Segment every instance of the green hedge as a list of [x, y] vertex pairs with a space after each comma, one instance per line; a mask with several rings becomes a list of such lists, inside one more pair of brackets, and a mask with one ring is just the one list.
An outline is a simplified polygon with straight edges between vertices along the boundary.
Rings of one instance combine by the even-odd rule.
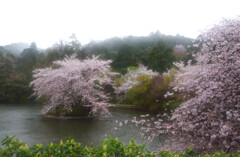
[[[25, 144], [21, 142], [21, 140], [16, 139], [12, 136], [10, 136], [1, 141], [2, 147], [0, 147], [0, 157], [10, 157], [14, 156], [19, 157], [153, 157], [157, 156], [164, 157], [189, 157], [196, 156], [196, 152], [192, 150], [191, 147], [182, 153], [175, 153], [168, 151], [163, 150], [156, 152], [151, 152], [146, 149], [144, 145], [138, 145], [133, 139], [126, 145], [118, 141], [118, 138], [114, 139], [109, 137], [101, 143], [100, 147], [94, 148], [93, 145], [89, 146], [83, 146], [79, 143], [72, 139], [69, 139], [64, 142], [61, 140], [59, 144], [54, 144], [52, 143], [48, 145], [44, 146], [42, 144], [38, 144], [31, 147], [29, 147]], [[211, 157], [231, 157], [235, 156], [240, 157], [240, 153], [236, 154], [228, 154], [224, 152], [219, 153], [217, 152], [211, 155], [205, 154], [207, 155], [200, 155], [198, 156]]]

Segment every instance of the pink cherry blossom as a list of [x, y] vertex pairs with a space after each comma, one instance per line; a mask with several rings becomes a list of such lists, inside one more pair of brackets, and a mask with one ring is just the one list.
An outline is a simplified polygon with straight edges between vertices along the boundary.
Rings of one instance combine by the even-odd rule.
[[[198, 63], [192, 64], [190, 60], [186, 66], [182, 63], [174, 63], [178, 70], [175, 77], [175, 81], [171, 85], [173, 90], [176, 92], [185, 94], [185, 102], [172, 113], [171, 117], [164, 115], [157, 115], [155, 119], [150, 118], [146, 115], [141, 115], [139, 119], [135, 117], [132, 121], [134, 123], [141, 126], [142, 131], [141, 135], [151, 141], [155, 137], [163, 134], [169, 138], [162, 147], [175, 150], [183, 150], [192, 145], [194, 149], [201, 151], [223, 150], [227, 151], [240, 149], [240, 71], [240, 17], [232, 20], [225, 20], [220, 24], [215, 26], [201, 35], [193, 46], [199, 46], [199, 51], [194, 56], [194, 58]], [[170, 95], [169, 91], [166, 96]]]
[[86, 107], [92, 108], [90, 113], [94, 113], [98, 111], [102, 114], [108, 114], [108, 105], [105, 100], [108, 100], [108, 95], [106, 95], [102, 89], [102, 84], [112, 84], [112, 79], [110, 78], [116, 74], [110, 71], [110, 60], [105, 61], [103, 60], [99, 60], [98, 57], [94, 57], [91, 59], [81, 60], [83, 61], [78, 60], [75, 55], [68, 57], [66, 57], [62, 60], [55, 61], [53, 67], [49, 67], [47, 68], [34, 70], [33, 80], [29, 85], [33, 86], [34, 94], [37, 98], [44, 97], [46, 101], [43, 109], [43, 113], [47, 113], [51, 110], [55, 110], [57, 107], [61, 107], [70, 112], [73, 106], [81, 104]]

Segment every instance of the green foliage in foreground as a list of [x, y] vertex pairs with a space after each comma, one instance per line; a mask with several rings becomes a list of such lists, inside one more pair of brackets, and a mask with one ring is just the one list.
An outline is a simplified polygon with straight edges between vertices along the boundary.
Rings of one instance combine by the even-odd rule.
[[[89, 146], [83, 146], [79, 143], [72, 139], [69, 139], [63, 143], [62, 139], [59, 144], [55, 144], [51, 143], [50, 145], [43, 146], [42, 144], [38, 144], [31, 147], [29, 147], [25, 144], [21, 142], [21, 140], [16, 139], [12, 136], [7, 137], [0, 143], [5, 147], [1, 148], [0, 146], [0, 157], [10, 157], [14, 156], [19, 157], [74, 157], [157, 157], [155, 156], [164, 157], [188, 157], [197, 156], [196, 152], [190, 147], [189, 149], [182, 153], [174, 153], [170, 151], [166, 151], [162, 150], [158, 152], [151, 152], [145, 149], [145, 145], [140, 145], [136, 144], [132, 138], [128, 145], [123, 144], [123, 143], [118, 141], [118, 138], [114, 139], [109, 137], [101, 143], [100, 147], [94, 148], [93, 145]], [[224, 152], [216, 152], [216, 153], [209, 155], [208, 154], [204, 155], [198, 155], [204, 157], [231, 157], [235, 156], [240, 157], [240, 152], [237, 154], [228, 154]]]

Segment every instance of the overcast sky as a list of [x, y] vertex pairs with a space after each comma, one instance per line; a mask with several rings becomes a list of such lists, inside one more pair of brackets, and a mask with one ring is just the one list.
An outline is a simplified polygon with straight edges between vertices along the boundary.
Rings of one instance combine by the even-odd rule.
[[0, 45], [3, 45], [16, 42], [23, 42], [30, 43], [34, 41], [40, 48], [44, 48], [48, 47], [62, 39], [67, 40], [74, 32], [81, 43], [86, 43], [92, 40], [101, 40], [115, 36], [122, 37], [130, 35], [145, 36], [152, 32], [160, 31], [161, 33], [174, 35], [178, 34], [194, 38], [198, 35], [205, 29], [218, 22], [223, 18], [233, 18], [240, 15], [240, 0], [0, 0]]

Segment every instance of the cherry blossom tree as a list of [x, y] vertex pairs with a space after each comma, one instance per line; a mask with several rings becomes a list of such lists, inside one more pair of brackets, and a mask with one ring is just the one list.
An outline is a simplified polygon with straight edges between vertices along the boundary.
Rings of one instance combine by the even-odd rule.
[[99, 57], [93, 57], [92, 59], [88, 59], [81, 61], [77, 59], [75, 55], [69, 56], [71, 57], [66, 57], [62, 60], [55, 61], [54, 66], [42, 69], [38, 69], [34, 71], [33, 80], [30, 84], [33, 88], [34, 92], [33, 96], [35, 96], [38, 98], [45, 97], [46, 102], [43, 109], [43, 113], [47, 113], [60, 107], [69, 112], [71, 112], [73, 107], [80, 104], [91, 109], [90, 113], [94, 113], [100, 110], [102, 114], [108, 114], [107, 105], [108, 95], [103, 92], [102, 85], [105, 84], [112, 84], [112, 79], [110, 78], [116, 74], [110, 71], [110, 60], [105, 61], [97, 59]]
[[176, 56], [179, 57], [186, 55], [186, 51], [187, 51], [185, 47], [182, 45], [176, 45], [174, 48], [172, 53]]
[[182, 63], [176, 64], [179, 68], [179, 71], [176, 77], [174, 85], [175, 87], [175, 91], [188, 93], [188, 100], [180, 106], [173, 114], [172, 118], [173, 122], [172, 127], [173, 132], [177, 135], [188, 137], [195, 147], [202, 149], [209, 149], [213, 148], [218, 149], [228, 149], [240, 146], [240, 76], [240, 18], [232, 20], [225, 20], [219, 25], [214, 26], [214, 27], [201, 35], [198, 40], [200, 51], [195, 56], [196, 64], [191, 66], [191, 62], [185, 67]]
[[[240, 65], [240, 18], [237, 19], [225, 20], [204, 33], [198, 38], [195, 45], [199, 47], [199, 52], [195, 54], [194, 59], [198, 62], [192, 65], [190, 60], [186, 66], [182, 63], [178, 63], [174, 64], [179, 68], [172, 86], [175, 92], [185, 93], [185, 102], [173, 112], [171, 116], [166, 115], [157, 115], [160, 117], [152, 117], [149, 115], [142, 115], [139, 120], [135, 117], [132, 121], [137, 125], [141, 126], [142, 131], [141, 135], [147, 137], [147, 139], [151, 141], [155, 137], [164, 134], [171, 138], [172, 144], [170, 148], [177, 150], [185, 149], [192, 144], [196, 150], [203, 151], [224, 150], [228, 151], [232, 150], [236, 150], [240, 148]], [[171, 144], [171, 142], [166, 142], [166, 144]]]

